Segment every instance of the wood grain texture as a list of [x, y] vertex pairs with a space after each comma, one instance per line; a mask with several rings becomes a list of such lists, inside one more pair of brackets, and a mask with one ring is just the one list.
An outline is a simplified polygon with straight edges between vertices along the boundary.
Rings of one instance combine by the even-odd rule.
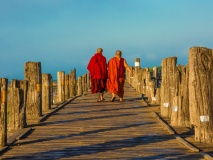
[[42, 81], [41, 66], [41, 62], [26, 62], [25, 64], [25, 68], [24, 72], [25, 80], [29, 81], [28, 82], [27, 98], [26, 105], [26, 114], [27, 122], [33, 120], [37, 120], [42, 114], [42, 103], [41, 98], [42, 100], [41, 89]]
[[177, 78], [176, 80], [177, 66], [176, 68], [177, 57], [170, 57], [162, 60], [162, 76], [161, 93], [161, 115], [164, 117], [169, 117], [170, 119], [172, 111], [173, 101], [174, 96], [176, 96], [176, 84]]
[[1, 101], [0, 106], [0, 146], [2, 147], [6, 146], [7, 140], [7, 100], [8, 84], [8, 79], [4, 78], [0, 78], [0, 103]]
[[77, 159], [81, 160], [90, 159], [194, 159], [203, 159], [200, 154], [191, 152], [181, 145], [178, 142], [164, 127], [160, 125], [158, 121], [151, 112], [154, 111], [159, 110], [159, 106], [146, 107], [141, 100], [141, 95], [128, 85], [125, 85], [125, 89], [124, 102], [119, 102], [119, 98], [114, 101], [116, 102], [109, 102], [111, 95], [106, 92], [104, 102], [96, 102], [97, 96], [89, 93], [85, 96], [82, 96], [77, 98], [49, 118], [44, 122], [34, 125], [34, 130], [31, 134], [15, 143], [7, 152], [2, 155], [1, 159]]
[[[207, 48], [201, 47], [194, 47], [189, 49], [189, 55], [189, 101], [191, 124], [193, 124], [195, 128], [195, 138], [197, 141], [209, 143], [213, 143], [213, 117], [212, 119], [213, 111], [213, 68], [213, 50]], [[205, 116], [209, 118], [205, 118], [203, 122], [201, 116]]]

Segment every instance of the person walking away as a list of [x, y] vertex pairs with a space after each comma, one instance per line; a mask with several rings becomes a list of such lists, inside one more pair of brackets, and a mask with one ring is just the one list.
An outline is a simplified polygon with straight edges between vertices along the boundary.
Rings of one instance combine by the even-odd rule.
[[97, 102], [100, 102], [104, 100], [104, 92], [106, 89], [107, 71], [107, 64], [105, 56], [103, 56], [103, 50], [102, 48], [98, 48], [96, 53], [92, 56], [88, 64], [87, 68], [89, 71], [91, 82], [91, 90], [92, 94], [96, 93], [98, 94], [98, 98]]
[[119, 50], [117, 50], [115, 56], [116, 57], [111, 58], [108, 63], [108, 75], [107, 84], [107, 88], [112, 95], [111, 102], [114, 102], [116, 98], [116, 93], [120, 98], [121, 103], [123, 101], [124, 91], [125, 73], [126, 68], [130, 73], [131, 77], [132, 76], [132, 72], [125, 59], [120, 56], [122, 56], [122, 52]]

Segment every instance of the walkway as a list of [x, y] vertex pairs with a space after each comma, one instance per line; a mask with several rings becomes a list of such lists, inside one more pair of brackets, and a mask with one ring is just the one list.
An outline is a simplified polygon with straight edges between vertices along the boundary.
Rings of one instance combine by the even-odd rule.
[[140, 96], [134, 89], [127, 85], [126, 84], [125, 90], [128, 95], [125, 95], [125, 102], [119, 102], [117, 98], [114, 103], [109, 102], [110, 94], [106, 93], [105, 97], [107, 101], [103, 102], [95, 102], [96, 95], [89, 94], [77, 98], [49, 118], [45, 121], [38, 124], [33, 127], [33, 132], [23, 139], [17, 142], [6, 152], [2, 155], [1, 159], [77, 159], [81, 160], [92, 159], [127, 159], [131, 160], [146, 159], [204, 159], [199, 153], [194, 153], [189, 150], [178, 142], [159, 122], [151, 112], [159, 109], [159, 106], [148, 107], [140, 101]]

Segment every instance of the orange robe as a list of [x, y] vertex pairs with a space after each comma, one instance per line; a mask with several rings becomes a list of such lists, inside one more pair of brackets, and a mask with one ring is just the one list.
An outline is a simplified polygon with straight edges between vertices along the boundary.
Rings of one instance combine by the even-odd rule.
[[108, 72], [107, 89], [111, 92], [109, 93], [114, 93], [118, 95], [121, 98], [123, 98], [124, 92], [124, 88], [125, 74], [124, 59], [122, 58], [119, 60], [118, 58], [114, 57], [110, 59], [108, 63]]

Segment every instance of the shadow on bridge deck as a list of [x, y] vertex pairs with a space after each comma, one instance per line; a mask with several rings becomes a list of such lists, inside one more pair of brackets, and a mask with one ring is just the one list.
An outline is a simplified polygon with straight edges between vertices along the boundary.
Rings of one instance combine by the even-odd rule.
[[105, 97], [106, 101], [102, 102], [96, 102], [96, 96], [89, 93], [84, 96], [79, 97], [62, 108], [43, 122], [31, 125], [33, 127], [33, 131], [22, 139], [18, 141], [5, 152], [1, 156], [2, 159], [82, 159], [80, 160], [89, 159], [204, 159], [201, 154], [192, 152], [179, 143], [159, 122], [151, 112], [159, 112], [159, 106], [146, 106], [141, 100], [141, 95], [137, 93], [134, 89], [127, 85], [125, 87], [126, 94], [124, 103], [117, 100], [114, 102], [109, 102], [110, 98], [110, 94], [106, 92]]

